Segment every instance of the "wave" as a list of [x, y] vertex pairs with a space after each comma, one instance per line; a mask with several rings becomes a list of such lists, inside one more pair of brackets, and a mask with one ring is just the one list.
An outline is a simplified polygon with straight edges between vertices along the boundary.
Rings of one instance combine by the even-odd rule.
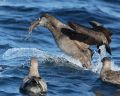
[[69, 63], [70, 65], [76, 67], [77, 66], [78, 67], [82, 67], [81, 62], [80, 64], [79, 60], [76, 60], [71, 57], [67, 56], [64, 54], [58, 55], [60, 56], [49, 54], [49, 53], [36, 48], [10, 48], [12, 49], [8, 49], [2, 56], [3, 59], [5, 60], [9, 60], [14, 58], [23, 57], [37, 57], [37, 58], [41, 60], [39, 61], [47, 61], [56, 63], [60, 63], [60, 61], [63, 65], [67, 65], [64, 63], [70, 62], [72, 63]]
[[[58, 56], [59, 55], [55, 55], [49, 54], [49, 53], [36, 48], [10, 48], [12, 49], [8, 49], [3, 55], [3, 59], [6, 60], [7, 60], [20, 57], [37, 57], [37, 58], [41, 60], [39, 61], [48, 62], [53, 62], [57, 65], [58, 63], [58, 66], [67, 66], [79, 69], [83, 68], [81, 69], [87, 70], [86, 69], [82, 67], [81, 62], [79, 60], [73, 59], [74, 58], [68, 56], [64, 54], [62, 54]], [[93, 63], [91, 68], [90, 70], [96, 73], [100, 73], [101, 68], [102, 66], [101, 59], [106, 56], [106, 51], [104, 47], [105, 46], [102, 46], [100, 47], [102, 51], [101, 54], [98, 54], [95, 50], [93, 57], [92, 63]], [[114, 61], [112, 61], [112, 66], [111, 66], [113, 70], [120, 70], [120, 67], [114, 64]]]
[[16, 93], [9, 93], [4, 91], [0, 91], [0, 96], [18, 96], [18, 94]]
[[[5, 3], [2, 4], [2, 1], [0, 4], [0, 9], [5, 11], [9, 11], [14, 12], [12, 11], [17, 12], [24, 12], [22, 13], [26, 12], [30, 12], [30, 14], [32, 10], [32, 12], [45, 11], [50, 11], [54, 10], [52, 11], [57, 10], [71, 10], [72, 9], [73, 10], [86, 9], [90, 11], [91, 10], [92, 11], [97, 10], [95, 5], [94, 4], [90, 5], [84, 2], [84, 3], [83, 5], [80, 1], [80, 3], [74, 2], [73, 3], [69, 2], [55, 2], [51, 3], [47, 2], [48, 3], [44, 2], [40, 2], [41, 4], [40, 5], [36, 4], [34, 6], [34, 2], [33, 4], [29, 4], [29, 7], [28, 4], [23, 3], [23, 5], [19, 5], [21, 4], [19, 2], [17, 6], [17, 4]], [[54, 3], [54, 7], [53, 5]], [[89, 6], [89, 10], [88, 8]]]
[[119, 17], [120, 17], [119, 14], [120, 13], [115, 11], [118, 9], [119, 9], [119, 4], [115, 4], [107, 3], [106, 2], [101, 0], [102, 1], [90, 0], [85, 1], [83, 0], [78, 0], [72, 1], [74, 0], [69, 0], [69, 2], [64, 0], [63, 1], [59, 1], [53, 0], [51, 4], [48, 0], [44, 1], [30, 0], [16, 0], [16, 2], [13, 1], [15, 0], [2, 0], [0, 4], [0, 6], [4, 6], [2, 7], [6, 9], [11, 9], [13, 10], [26, 12], [27, 11], [31, 11], [29, 12], [34, 11], [32, 12], [36, 11], [36, 8], [38, 12], [39, 10], [39, 9], [43, 11], [48, 11], [62, 9], [79, 9], [84, 8], [90, 12], [92, 12], [92, 13], [96, 11], [97, 12], [99, 12], [101, 9], [101, 11], [106, 13], [110, 15], [111, 15], [112, 12], [112, 15]]
[[107, 14], [112, 17], [116, 17], [120, 18], [120, 11], [118, 10], [120, 7], [119, 5], [111, 4], [103, 2], [99, 2], [101, 3], [97, 2], [96, 5], [98, 9], [102, 12]]
[[12, 49], [8, 49], [3, 55], [3, 59], [8, 60], [9, 59], [13, 59], [13, 58], [27, 56], [27, 57], [30, 56], [34, 56], [32, 57], [36, 56], [34, 57], [40, 57], [45, 58], [49, 56], [47, 53], [41, 50], [39, 50], [35, 48], [10, 48]]

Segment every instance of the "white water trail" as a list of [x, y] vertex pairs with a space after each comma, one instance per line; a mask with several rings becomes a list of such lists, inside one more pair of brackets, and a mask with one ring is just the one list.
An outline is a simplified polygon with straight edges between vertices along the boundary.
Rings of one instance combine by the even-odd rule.
[[4, 53], [2, 57], [3, 57], [3, 59], [7, 60], [19, 57], [25, 57], [23, 56], [28, 57], [36, 57], [44, 59], [48, 57], [50, 57], [50, 55], [43, 51], [36, 48], [13, 48], [9, 49]]
[[[60, 55], [62, 56], [58, 55], [60, 56], [49, 54], [49, 53], [36, 48], [10, 48], [12, 49], [8, 49], [3, 55], [3, 59], [6, 60], [12, 59], [20, 57], [36, 57], [40, 59], [40, 61], [43, 61], [48, 60], [49, 62], [53, 62], [52, 61], [59, 65], [60, 67], [61, 65], [64, 66], [68, 66], [77, 68], [77, 69], [81, 68], [85, 70], [85, 68], [83, 68], [81, 63], [80, 61], [73, 58], [64, 54]], [[105, 46], [103, 45], [104, 46], [100, 46], [101, 54], [99, 54], [99, 53], [95, 51], [93, 56], [92, 65], [90, 70], [95, 73], [98, 73], [99, 74], [102, 67], [101, 59], [107, 56], [106, 53]], [[120, 67], [119, 67], [113, 63], [115, 62], [113, 60], [112, 62], [111, 69], [114, 70], [120, 70]], [[68, 62], [70, 63], [67, 63]]]
[[[78, 67], [82, 67], [82, 66], [79, 60], [76, 60], [71, 57], [68, 56], [64, 54], [60, 55], [62, 56], [58, 55], [60, 56], [49, 54], [49, 53], [36, 48], [10, 48], [12, 49], [8, 49], [2, 56], [2, 57], [4, 60], [8, 60], [20, 57], [37, 57], [37, 58], [41, 60], [39, 61], [43, 61], [43, 62], [47, 60], [50, 62], [52, 62], [52, 61], [56, 63], [57, 65], [58, 63], [60, 67], [60, 64], [64, 66], [72, 66], [77, 68]], [[67, 65], [68, 63], [66, 65], [66, 62], [69, 62], [69, 65]]]

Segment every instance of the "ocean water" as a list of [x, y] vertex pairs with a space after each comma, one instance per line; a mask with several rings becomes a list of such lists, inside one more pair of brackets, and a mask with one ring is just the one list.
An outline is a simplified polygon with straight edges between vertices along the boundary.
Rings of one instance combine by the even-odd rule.
[[21, 85], [22, 80], [28, 73], [30, 58], [34, 56], [38, 58], [39, 62], [39, 71], [42, 77], [44, 78], [48, 85], [48, 91], [47, 96], [120, 96], [120, 92], [118, 87], [111, 85], [102, 83], [99, 78], [99, 74], [101, 67], [101, 61], [100, 63], [101, 58], [107, 54], [104, 49], [104, 46], [101, 47], [103, 52], [100, 56], [93, 47], [94, 52], [93, 61], [92, 59], [93, 64], [91, 69], [87, 70], [81, 67], [81, 63], [77, 60], [73, 59], [73, 58], [66, 55], [58, 48], [51, 33], [48, 29], [41, 27], [37, 27], [33, 32], [31, 37], [27, 40], [25, 39], [28, 35], [28, 29], [32, 22], [44, 13], [48, 13], [55, 16], [63, 22], [66, 23], [69, 21], [73, 21], [84, 25], [89, 27], [91, 26], [87, 23], [92, 20], [96, 20], [101, 23], [106, 27], [110, 29], [113, 32], [111, 45], [112, 51], [112, 70], [120, 70], [120, 45], [119, 41], [120, 37], [120, 8], [120, 0], [51, 0], [53, 1], [47, 0], [0, 0], [0, 96], [23, 96], [19, 91], [20, 83]]

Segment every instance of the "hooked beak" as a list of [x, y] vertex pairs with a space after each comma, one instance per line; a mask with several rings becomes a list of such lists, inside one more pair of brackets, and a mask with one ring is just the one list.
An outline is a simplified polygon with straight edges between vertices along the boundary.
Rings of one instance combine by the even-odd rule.
[[29, 28], [29, 32], [33, 32], [32, 31], [36, 26], [38, 26], [41, 19], [39, 17], [39, 19], [33, 22]]

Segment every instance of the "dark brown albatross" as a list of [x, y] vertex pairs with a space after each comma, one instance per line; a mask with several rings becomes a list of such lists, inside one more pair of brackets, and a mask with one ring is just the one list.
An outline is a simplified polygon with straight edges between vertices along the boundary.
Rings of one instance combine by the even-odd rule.
[[[95, 40], [96, 36], [92, 34], [93, 31], [94, 34], [93, 30], [91, 29], [89, 30], [92, 30], [91, 35], [87, 32], [89, 34], [83, 34], [84, 30], [85, 32], [87, 28], [84, 29], [81, 33], [76, 31], [76, 29], [71, 26], [64, 24], [56, 18], [55, 17], [48, 14], [43, 14], [39, 19], [34, 22], [33, 23], [30, 27], [29, 29], [30, 33], [37, 25], [43, 26], [49, 29], [52, 33], [59, 48], [67, 54], [73, 57], [74, 58], [79, 59], [84, 67], [89, 68], [91, 64], [92, 51], [91, 50], [89, 47], [91, 46], [89, 45], [96, 45], [97, 43], [101, 44], [102, 39], [101, 41]], [[99, 40], [99, 38], [101, 37], [97, 36]], [[105, 37], [105, 36], [103, 35], [102, 33], [103, 37]], [[107, 42], [106, 38], [105, 38], [106, 42]]]
[[24, 94], [26, 95], [24, 96], [46, 96], [47, 90], [47, 86], [46, 82], [42, 79], [38, 71], [38, 64], [39, 66], [38, 61], [35, 57], [32, 57], [31, 60], [31, 65], [29, 71], [29, 75], [25, 77], [20, 87], [20, 92]]
[[79, 59], [84, 67], [89, 68], [90, 68], [91, 64], [91, 59], [92, 53], [90, 49], [89, 50], [89, 45], [84, 43], [83, 44], [83, 40], [87, 38], [87, 36], [82, 36], [81, 34], [81, 37], [78, 33], [74, 32], [74, 30], [67, 25], [64, 24], [57, 19], [55, 17], [48, 14], [43, 14], [41, 17], [30, 26], [29, 31], [31, 31], [38, 25], [43, 26], [47, 28], [52, 32], [53, 36], [54, 37], [56, 42], [58, 46], [62, 51], [76, 59]]
[[120, 86], [120, 71], [115, 71], [111, 70], [111, 58], [107, 57], [104, 57], [102, 60], [103, 65], [100, 73], [100, 77], [102, 81], [108, 83], [118, 85]]

